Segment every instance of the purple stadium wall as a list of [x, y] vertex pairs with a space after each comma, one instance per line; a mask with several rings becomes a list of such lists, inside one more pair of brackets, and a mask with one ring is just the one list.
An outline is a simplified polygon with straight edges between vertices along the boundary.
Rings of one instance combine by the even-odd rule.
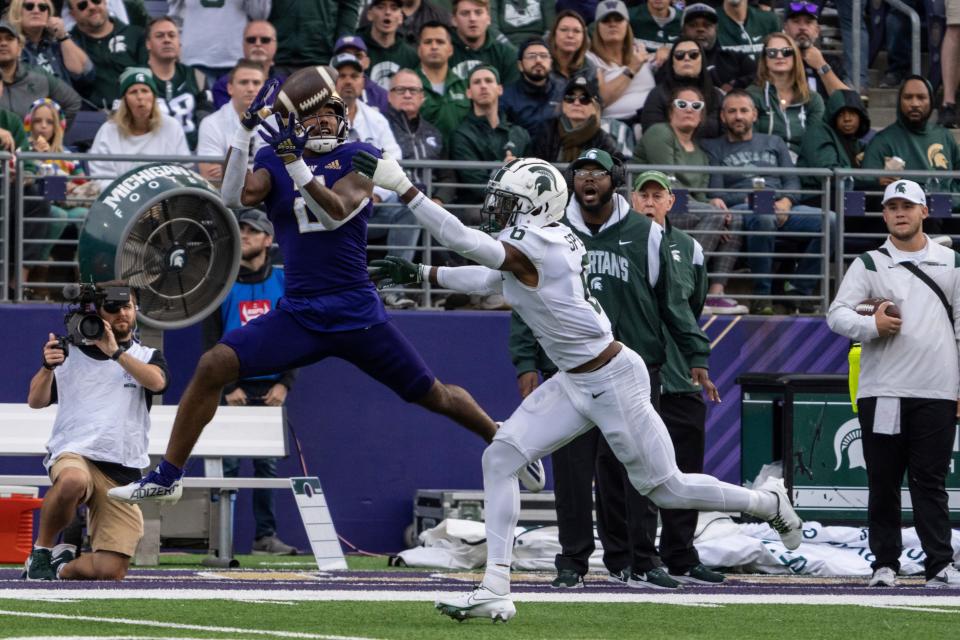
[[[412, 521], [412, 500], [417, 488], [479, 489], [482, 485], [480, 467], [481, 441], [465, 430], [418, 407], [408, 405], [346, 363], [332, 360], [305, 368], [288, 399], [288, 415], [310, 474], [320, 476], [339, 533], [358, 549], [383, 552], [401, 550], [403, 529]], [[835, 373], [846, 371], [846, 340], [831, 333], [821, 318], [705, 317], [702, 324], [714, 345], [710, 371], [725, 400], [708, 410], [706, 470], [726, 480], [739, 483], [740, 419], [740, 391], [734, 380], [745, 371]], [[465, 386], [494, 418], [505, 418], [520, 400], [507, 349], [508, 313], [471, 311], [465, 312], [400, 312], [393, 317], [440, 379]], [[37, 370], [39, 350], [48, 331], [61, 332], [62, 312], [57, 306], [0, 305], [0, 324], [8, 338], [0, 347], [4, 372], [0, 378], [0, 402], [25, 402], [30, 377]], [[198, 326], [165, 334], [165, 353], [174, 376], [164, 403], [173, 404], [179, 399], [200, 354], [200, 334]], [[287, 541], [304, 549], [308, 545], [291, 497], [277, 493], [278, 533]], [[253, 532], [249, 492], [242, 492], [237, 507], [237, 552], [248, 552]], [[41, 473], [39, 459], [0, 457], [0, 474]], [[280, 476], [300, 474], [300, 462], [295, 450], [279, 467]], [[187, 473], [202, 474], [202, 463], [193, 460]]]

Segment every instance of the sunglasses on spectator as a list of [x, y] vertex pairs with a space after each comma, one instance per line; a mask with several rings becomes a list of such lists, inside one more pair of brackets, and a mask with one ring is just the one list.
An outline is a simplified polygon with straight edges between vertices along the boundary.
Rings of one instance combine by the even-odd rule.
[[574, 176], [581, 178], [590, 178], [599, 179], [609, 174], [609, 172], [605, 170], [592, 170], [580, 169], [574, 171]]
[[675, 99], [673, 102], [674, 107], [681, 110], [691, 110], [695, 112], [698, 112], [702, 110], [704, 106], [704, 102], [699, 100], [691, 101], [680, 99]]
[[418, 95], [424, 92], [423, 91], [422, 87], [403, 87], [399, 86], [397, 87], [393, 87], [389, 89], [390, 92], [396, 94], [405, 94]]
[[244, 39], [247, 44], [268, 44], [274, 41], [274, 38], [270, 36], [246, 36]]
[[563, 101], [569, 104], [573, 104], [577, 102], [582, 105], [587, 105], [592, 102], [592, 98], [584, 94], [574, 95], [568, 94], [563, 96]]
[[45, 3], [41, 3], [25, 2], [22, 6], [25, 11], [31, 12], [37, 10], [43, 13], [50, 13], [50, 6]]
[[694, 61], [700, 58], [700, 54], [699, 50], [686, 50], [684, 51], [674, 51], [673, 56], [674, 60], [681, 61], [688, 57], [690, 61]]
[[775, 59], [779, 57], [786, 58], [792, 58], [794, 55], [794, 50], [790, 47], [784, 47], [782, 48], [767, 48], [763, 51], [768, 59]]
[[82, 0], [76, 4], [76, 9], [80, 12], [85, 11], [88, 7], [92, 5], [97, 6], [101, 5], [103, 0]]
[[817, 17], [819, 10], [818, 5], [807, 2], [789, 2], [789, 8], [791, 13], [806, 13], [811, 15]]

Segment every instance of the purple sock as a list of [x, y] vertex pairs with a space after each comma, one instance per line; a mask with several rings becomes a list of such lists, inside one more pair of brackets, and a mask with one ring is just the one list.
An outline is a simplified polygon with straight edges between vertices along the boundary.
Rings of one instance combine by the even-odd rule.
[[170, 463], [162, 458], [160, 462], [154, 470], [157, 475], [159, 475], [165, 486], [168, 486], [183, 476], [183, 470]]

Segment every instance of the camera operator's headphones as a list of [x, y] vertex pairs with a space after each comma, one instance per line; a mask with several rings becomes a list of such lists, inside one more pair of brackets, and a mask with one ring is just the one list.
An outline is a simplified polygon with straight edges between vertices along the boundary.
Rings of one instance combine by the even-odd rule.
[[[626, 183], [626, 171], [624, 163], [617, 155], [609, 154], [614, 164], [609, 172], [611, 177], [614, 192]], [[573, 162], [571, 162], [563, 172], [564, 179], [566, 180], [568, 188], [568, 192], [573, 192], [574, 176]]]

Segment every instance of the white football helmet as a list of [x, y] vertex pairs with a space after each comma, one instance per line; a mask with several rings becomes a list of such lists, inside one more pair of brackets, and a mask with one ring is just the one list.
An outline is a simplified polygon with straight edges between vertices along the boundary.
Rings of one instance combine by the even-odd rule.
[[510, 161], [497, 171], [488, 183], [481, 214], [489, 216], [488, 230], [497, 231], [507, 227], [522, 225], [542, 227], [558, 221], [563, 217], [568, 198], [567, 186], [563, 174], [549, 163], [539, 158], [519, 158]]
[[332, 135], [324, 136], [319, 134], [319, 115], [315, 113], [304, 117], [298, 124], [305, 129], [310, 126], [315, 126], [316, 135], [310, 135], [305, 148], [320, 154], [328, 153], [347, 140], [350, 127], [345, 104], [339, 96], [335, 94], [323, 103], [322, 107], [317, 109], [317, 112], [324, 107], [329, 107], [334, 110], [337, 121], [337, 131]]

